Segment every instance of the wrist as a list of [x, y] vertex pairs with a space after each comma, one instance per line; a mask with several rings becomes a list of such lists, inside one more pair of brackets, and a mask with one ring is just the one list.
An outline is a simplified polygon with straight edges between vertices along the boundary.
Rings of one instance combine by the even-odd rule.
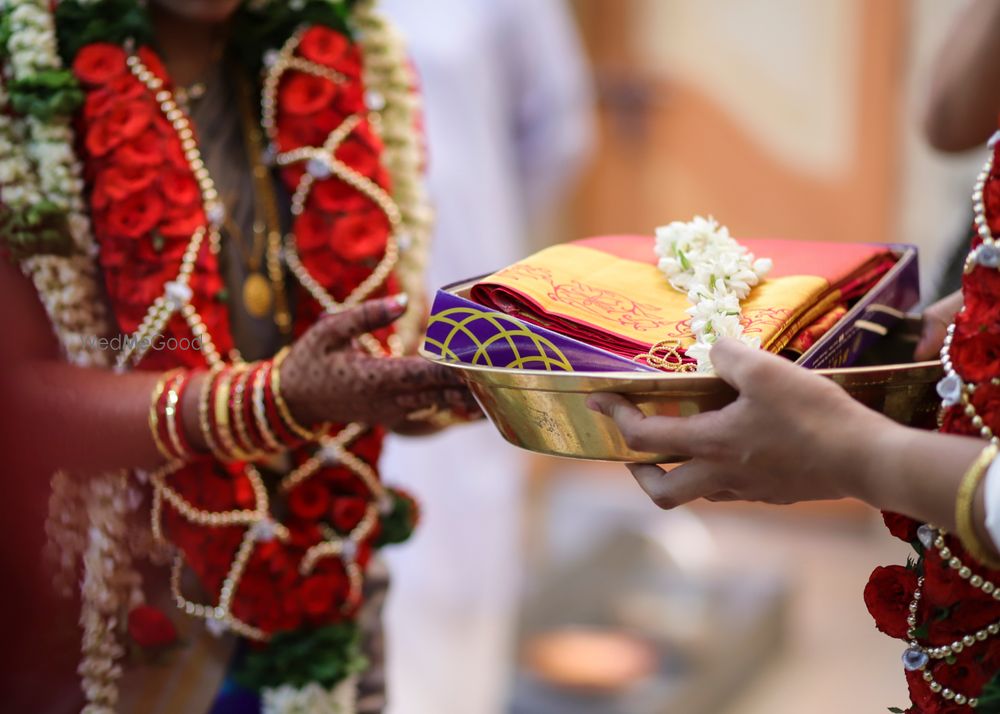
[[846, 428], [839, 447], [842, 457], [838, 466], [839, 477], [843, 497], [858, 499], [878, 509], [887, 508], [887, 504], [898, 500], [893, 494], [902, 490], [896, 480], [900, 473], [906, 472], [900, 465], [900, 458], [907, 453], [912, 431], [888, 419], [872, 414], [870, 418], [852, 420]]

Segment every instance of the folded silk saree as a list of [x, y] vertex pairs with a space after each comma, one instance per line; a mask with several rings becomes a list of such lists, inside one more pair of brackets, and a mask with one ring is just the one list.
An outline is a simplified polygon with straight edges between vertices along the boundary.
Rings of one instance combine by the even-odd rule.
[[[680, 352], [693, 343], [687, 296], [671, 287], [658, 267], [652, 236], [606, 236], [549, 247], [482, 280], [472, 288], [471, 298], [478, 303], [632, 360], [666, 342], [676, 345]], [[776, 353], [785, 349], [801, 332], [812, 340], [835, 323], [829, 317], [853, 299], [862, 295], [892, 267], [896, 260], [888, 248], [867, 244], [803, 242], [767, 239], [739, 240], [758, 257], [772, 258], [774, 268], [741, 304], [744, 333], [759, 336], [763, 348]]]

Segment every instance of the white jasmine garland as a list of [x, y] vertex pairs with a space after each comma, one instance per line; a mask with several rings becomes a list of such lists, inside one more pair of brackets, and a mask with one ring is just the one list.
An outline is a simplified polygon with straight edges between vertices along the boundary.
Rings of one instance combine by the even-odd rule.
[[[384, 147], [382, 161], [391, 178], [392, 197], [399, 208], [405, 235], [398, 236], [400, 255], [396, 270], [402, 292], [411, 296], [411, 301], [422, 302], [425, 294], [424, 275], [434, 217], [424, 183], [425, 156], [418, 133], [412, 130], [419, 121], [421, 106], [420, 94], [416, 91], [414, 74], [410, 68], [404, 40], [394, 27], [376, 7], [376, 0], [357, 0], [350, 17], [364, 61], [364, 84], [369, 96], [378, 95], [382, 109], [370, 116], [376, 119], [372, 127], [380, 134]], [[421, 322], [427, 306], [412, 303], [409, 310], [396, 324], [396, 334], [406, 350], [411, 352], [420, 343], [423, 329]]]
[[685, 350], [686, 355], [696, 360], [698, 372], [712, 372], [712, 365], [709, 355], [712, 345], [720, 337], [733, 337], [753, 347], [760, 347], [760, 338], [743, 335], [741, 302], [772, 268], [772, 260], [764, 258], [758, 259], [729, 235], [728, 229], [711, 218], [696, 217], [690, 222], [677, 221], [657, 228], [655, 250], [660, 259], [658, 265], [674, 288], [686, 294], [692, 305], [687, 311], [691, 318], [691, 328], [696, 342]]
[[262, 714], [356, 714], [357, 677], [349, 677], [330, 690], [316, 683], [311, 683], [302, 688], [296, 688], [290, 685], [285, 685], [275, 688], [266, 688], [262, 690]]

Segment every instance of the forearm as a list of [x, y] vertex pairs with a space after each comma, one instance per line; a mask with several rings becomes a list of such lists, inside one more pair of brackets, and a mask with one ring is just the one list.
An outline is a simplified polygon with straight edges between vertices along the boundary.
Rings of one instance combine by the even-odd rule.
[[997, 127], [997, 115], [1000, 110], [1000, 44], [997, 39], [1000, 28], [1000, 4], [994, 0], [975, 0], [962, 14], [938, 55], [926, 108], [924, 121], [926, 137], [937, 148], [947, 151], [958, 151], [971, 148], [985, 140]]
[[[956, 494], [964, 474], [987, 443], [976, 438], [910, 429], [886, 422], [877, 429], [869, 429], [867, 435], [858, 439], [859, 448], [844, 449], [849, 453], [844, 467], [849, 493], [877, 508], [900, 513], [949, 530], [954, 530]], [[977, 502], [977, 526], [985, 523], [981, 492]]]
[[[14, 392], [11, 407], [14, 413], [11, 421], [19, 442], [36, 455], [39, 464], [48, 468], [66, 468], [82, 471], [122, 468], [152, 468], [164, 462], [153, 439], [149, 426], [150, 397], [161, 374], [154, 372], [139, 372], [116, 374], [106, 370], [80, 368], [60, 362], [32, 361], [14, 366]], [[202, 375], [197, 373], [185, 393], [181, 413], [184, 432], [196, 450], [204, 447], [198, 424], [197, 397]]]

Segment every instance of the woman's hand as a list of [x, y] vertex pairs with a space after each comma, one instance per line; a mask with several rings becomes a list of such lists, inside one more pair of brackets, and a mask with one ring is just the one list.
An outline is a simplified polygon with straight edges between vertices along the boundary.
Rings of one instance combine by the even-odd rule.
[[645, 416], [629, 401], [620, 395], [602, 394], [591, 396], [588, 405], [615, 420], [630, 448], [643, 451], [689, 455], [693, 460], [668, 472], [656, 465], [635, 464], [628, 466], [640, 485], [659, 507], [669, 509], [703, 497], [712, 500], [743, 500], [782, 503], [860, 495], [866, 486], [857, 482], [863, 470], [855, 467], [873, 444], [901, 427], [854, 401], [834, 383], [774, 355], [726, 339], [716, 343], [710, 355], [718, 375], [740, 392], [737, 400], [721, 410], [688, 417]]
[[322, 318], [297, 341], [282, 364], [280, 376], [282, 393], [294, 415], [301, 423], [312, 426], [327, 422], [342, 423], [356, 422], [401, 427], [409, 420], [420, 421], [435, 410], [451, 410], [460, 413], [474, 412], [477, 408], [471, 396], [451, 370], [418, 357], [374, 358], [354, 344], [355, 338], [391, 324], [406, 311], [406, 299], [394, 297], [367, 302], [355, 308]]
[[943, 345], [947, 329], [962, 306], [963, 302], [962, 292], [959, 290], [929, 306], [924, 312], [922, 333], [914, 355], [916, 360], [931, 360], [937, 358]]

